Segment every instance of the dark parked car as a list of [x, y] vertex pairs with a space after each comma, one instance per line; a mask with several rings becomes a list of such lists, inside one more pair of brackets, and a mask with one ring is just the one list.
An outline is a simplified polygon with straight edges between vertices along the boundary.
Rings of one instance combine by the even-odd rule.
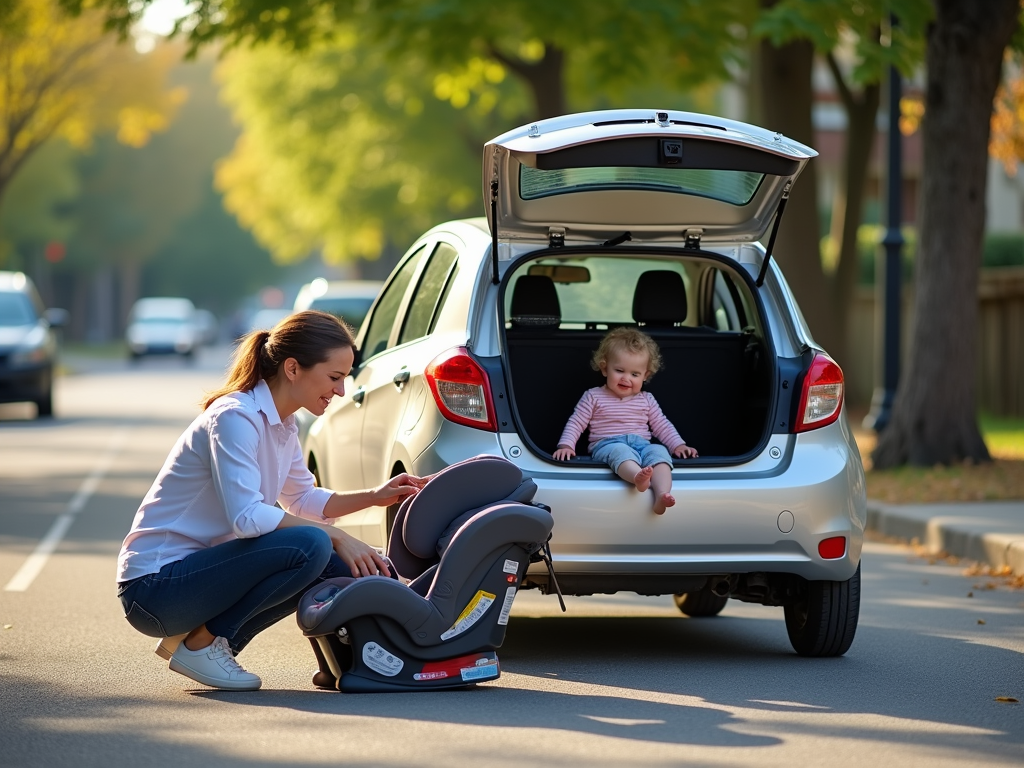
[[60, 309], [46, 309], [31, 279], [21, 272], [0, 272], [0, 403], [31, 401], [36, 404], [38, 416], [47, 417], [53, 414], [52, 386], [57, 350], [57, 340], [54, 330], [66, 323], [67, 313]]

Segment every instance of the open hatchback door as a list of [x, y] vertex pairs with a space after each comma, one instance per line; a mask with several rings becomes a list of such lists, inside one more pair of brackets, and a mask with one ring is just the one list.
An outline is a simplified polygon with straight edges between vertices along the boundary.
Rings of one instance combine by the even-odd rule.
[[747, 242], [761, 239], [807, 161], [818, 154], [807, 146], [749, 124], [689, 112], [628, 109], [581, 113], [544, 120], [507, 132], [484, 145], [483, 190], [492, 236], [497, 240], [547, 240], [552, 244], [610, 240], [629, 232], [631, 239], [647, 242]]

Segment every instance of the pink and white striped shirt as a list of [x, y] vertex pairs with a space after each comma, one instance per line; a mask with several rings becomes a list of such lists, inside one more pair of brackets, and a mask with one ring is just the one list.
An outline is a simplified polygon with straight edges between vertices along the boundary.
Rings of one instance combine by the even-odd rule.
[[604, 386], [588, 389], [580, 399], [559, 440], [558, 445], [574, 448], [579, 437], [589, 425], [590, 430], [588, 450], [592, 450], [595, 444], [605, 438], [627, 434], [637, 435], [647, 440], [654, 436], [671, 451], [685, 442], [663, 412], [651, 393], [644, 391], [626, 398], [619, 398]]

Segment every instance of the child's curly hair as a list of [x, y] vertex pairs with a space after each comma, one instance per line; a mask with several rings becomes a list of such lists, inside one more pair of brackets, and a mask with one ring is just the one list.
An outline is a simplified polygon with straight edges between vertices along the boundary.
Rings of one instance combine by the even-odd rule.
[[658, 345], [651, 337], [633, 327], [623, 327], [611, 330], [602, 340], [591, 361], [592, 369], [599, 371], [602, 363], [607, 363], [608, 359], [613, 352], [626, 351], [638, 354], [644, 353], [648, 355], [647, 373], [649, 378], [659, 370], [662, 364], [662, 359]]

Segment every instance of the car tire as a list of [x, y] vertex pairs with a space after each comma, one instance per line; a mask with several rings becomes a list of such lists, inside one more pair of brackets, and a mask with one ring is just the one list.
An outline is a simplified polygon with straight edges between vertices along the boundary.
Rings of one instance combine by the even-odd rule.
[[709, 585], [697, 591], [674, 595], [673, 598], [678, 609], [687, 616], [694, 618], [710, 617], [717, 616], [724, 608], [728, 600], [728, 596], [720, 596], [713, 593]]
[[806, 591], [799, 601], [785, 606], [784, 611], [786, 626], [790, 641], [797, 654], [808, 657], [832, 657], [844, 655], [852, 644], [858, 623], [861, 587], [861, 572], [859, 564], [854, 576], [845, 581], [806, 581]]
[[44, 393], [39, 399], [35, 400], [35, 404], [37, 408], [37, 418], [48, 418], [53, 416], [53, 403], [52, 388]]

